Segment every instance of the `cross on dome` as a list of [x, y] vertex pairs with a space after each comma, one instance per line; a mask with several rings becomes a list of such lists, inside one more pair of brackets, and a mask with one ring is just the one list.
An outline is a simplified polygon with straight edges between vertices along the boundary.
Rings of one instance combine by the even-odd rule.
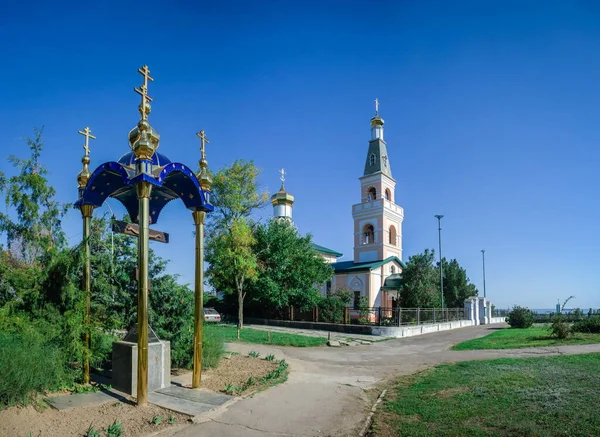
[[134, 88], [134, 91], [138, 93], [142, 98], [142, 102], [140, 106], [140, 111], [142, 115], [142, 119], [146, 121], [149, 111], [148, 103], [152, 101], [152, 98], [148, 94], [148, 81], [154, 82], [154, 79], [150, 75], [150, 71], [147, 65], [142, 66], [144, 67], [138, 69], [138, 71], [144, 78], [144, 83], [138, 88]]
[[281, 168], [278, 172], [281, 174], [280, 179], [282, 183], [282, 185], [285, 180], [285, 175], [287, 174], [284, 169], [285, 168]]

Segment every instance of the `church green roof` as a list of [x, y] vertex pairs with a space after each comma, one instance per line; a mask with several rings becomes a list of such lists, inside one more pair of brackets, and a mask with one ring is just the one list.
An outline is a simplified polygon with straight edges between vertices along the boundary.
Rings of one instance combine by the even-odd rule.
[[343, 256], [343, 254], [328, 248], [312, 243], [312, 247], [315, 251], [328, 255], [332, 255], [338, 258], [342, 256]]
[[346, 261], [334, 263], [330, 264], [334, 269], [335, 273], [342, 273], [346, 272], [359, 271], [372, 270], [393, 261], [397, 261], [404, 269], [405, 265], [397, 256], [392, 256], [382, 260], [368, 262], [356, 263], [352, 261]]
[[386, 144], [382, 139], [378, 138], [370, 141], [364, 169], [364, 176], [366, 176], [380, 172], [391, 178], [392, 176], [390, 161], [387, 153]]

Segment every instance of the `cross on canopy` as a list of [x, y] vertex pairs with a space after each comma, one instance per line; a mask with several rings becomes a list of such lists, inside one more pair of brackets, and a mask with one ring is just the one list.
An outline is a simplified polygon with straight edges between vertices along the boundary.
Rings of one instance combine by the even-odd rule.
[[200, 139], [201, 141], [201, 153], [203, 161], [206, 157], [205, 150], [205, 143], [208, 144], [209, 142], [205, 135], [205, 131], [203, 130], [202, 130], [196, 134]]
[[134, 91], [142, 97], [142, 101], [141, 105], [142, 109], [142, 119], [147, 120], [147, 114], [146, 109], [147, 103], [151, 102], [152, 98], [147, 94], [148, 90], [148, 81], [155, 81], [150, 75], [150, 71], [147, 65], [142, 66], [144, 67], [138, 69], [138, 72], [143, 75], [144, 79], [144, 83], [138, 88], [134, 88]]
[[92, 135], [91, 136], [91, 131], [89, 127], [87, 127], [83, 130], [78, 131], [78, 133], [84, 136], [85, 136], [85, 143], [83, 146], [85, 153], [86, 156], [88, 156], [90, 152], [89, 145], [89, 139], [96, 139], [96, 137]]

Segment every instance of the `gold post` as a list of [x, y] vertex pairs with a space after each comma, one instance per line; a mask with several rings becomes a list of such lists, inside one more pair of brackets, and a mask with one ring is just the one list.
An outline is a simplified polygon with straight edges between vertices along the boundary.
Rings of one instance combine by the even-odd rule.
[[136, 184], [136, 189], [139, 202], [139, 221], [138, 256], [138, 269], [139, 273], [138, 284], [138, 357], [137, 380], [137, 406], [143, 406], [147, 404], [148, 372], [148, 263], [149, 241], [149, 199], [152, 186], [149, 182], [143, 181]]
[[87, 385], [90, 381], [90, 364], [91, 342], [91, 328], [90, 324], [91, 310], [91, 255], [90, 246], [91, 220], [93, 209], [93, 205], [82, 205], [80, 208], [83, 220], [83, 234], [84, 256], [84, 264], [83, 271], [82, 286], [85, 296], [85, 303], [86, 307], [84, 317], [84, 337], [86, 352], [84, 359], [84, 365], [83, 382]]
[[203, 280], [204, 274], [203, 270], [204, 266], [204, 225], [206, 213], [203, 211], [194, 211], [192, 214], [194, 219], [196, 235], [195, 242], [195, 302], [194, 325], [194, 344], [193, 371], [192, 388], [200, 388], [202, 370], [203, 322], [203, 295], [204, 287]]

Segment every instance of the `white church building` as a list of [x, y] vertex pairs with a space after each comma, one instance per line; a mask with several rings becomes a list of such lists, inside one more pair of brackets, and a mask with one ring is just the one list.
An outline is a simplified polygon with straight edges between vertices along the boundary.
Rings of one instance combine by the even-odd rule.
[[[354, 295], [354, 307], [358, 307], [358, 302], [361, 296], [366, 296], [370, 307], [381, 306], [391, 308], [398, 295], [402, 269], [404, 265], [402, 261], [402, 225], [404, 214], [403, 208], [395, 203], [395, 190], [396, 182], [392, 177], [391, 163], [384, 138], [384, 121], [379, 115], [376, 100], [376, 114], [371, 119], [371, 137], [368, 147], [363, 175], [359, 177], [360, 185], [360, 202], [352, 206], [352, 214], [354, 222], [354, 240], [353, 261], [336, 261], [343, 255], [338, 252], [315, 244], [314, 248], [333, 268], [335, 273], [332, 280], [323, 285], [321, 291], [326, 294], [343, 287], [352, 291]], [[281, 189], [271, 197], [275, 218], [292, 220], [292, 206], [295, 198], [286, 191], [282, 183]]]

